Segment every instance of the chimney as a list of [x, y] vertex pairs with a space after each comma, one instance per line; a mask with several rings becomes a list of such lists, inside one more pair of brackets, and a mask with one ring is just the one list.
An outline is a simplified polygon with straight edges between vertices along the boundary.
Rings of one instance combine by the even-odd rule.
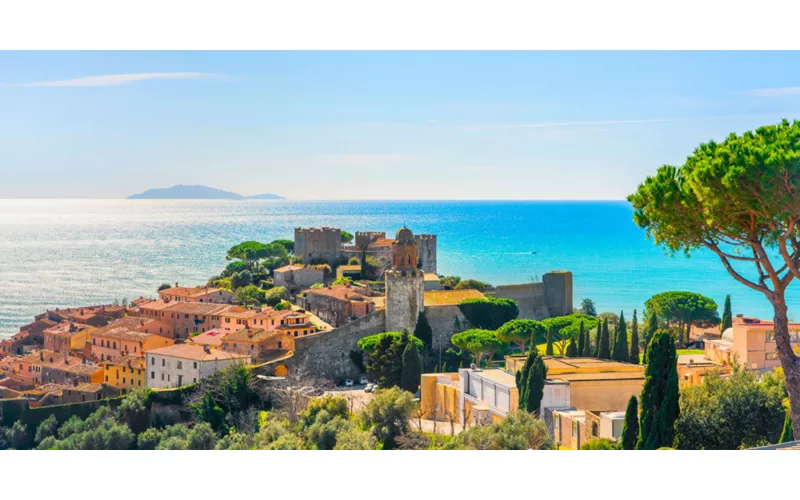
[[175, 285], [175, 287], [178, 287], [178, 282], [176, 282]]
[[212, 353], [211, 352], [210, 347], [208, 344], [204, 344], [203, 348], [205, 353], [208, 354]]

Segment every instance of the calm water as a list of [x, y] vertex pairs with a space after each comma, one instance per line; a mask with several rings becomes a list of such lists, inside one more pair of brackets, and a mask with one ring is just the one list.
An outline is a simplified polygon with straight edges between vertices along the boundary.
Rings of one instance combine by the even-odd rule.
[[731, 293], [734, 311], [771, 318], [769, 306], [761, 296], [732, 280], [711, 253], [698, 253], [690, 258], [665, 256], [632, 222], [632, 208], [625, 202], [360, 202], [76, 200], [0, 200], [0, 334], [10, 334], [47, 308], [107, 302], [116, 299], [153, 296], [160, 283], [201, 284], [225, 267], [225, 249], [243, 240], [292, 239], [294, 227], [335, 226], [353, 232], [360, 230], [384, 230], [392, 234], [405, 222], [413, 231], [438, 234], [438, 272], [502, 284], [527, 282], [554, 268], [573, 271], [576, 307], [585, 296], [594, 299], [599, 311], [625, 311], [628, 316], [655, 292], [685, 289], [707, 294], [722, 305], [726, 293]]

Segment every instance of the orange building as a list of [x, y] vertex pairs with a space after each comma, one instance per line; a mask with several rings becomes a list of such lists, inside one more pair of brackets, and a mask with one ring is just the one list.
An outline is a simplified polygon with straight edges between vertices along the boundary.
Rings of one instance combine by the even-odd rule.
[[132, 317], [127, 317], [90, 332], [91, 344], [91, 353], [98, 360], [103, 361], [130, 355], [140, 356], [148, 350], [175, 344], [173, 340], [163, 336], [137, 331], [146, 325], [145, 321], [140, 318]]
[[95, 328], [91, 326], [69, 321], [63, 321], [60, 323], [48, 328], [43, 331], [44, 349], [56, 352], [67, 354], [73, 352], [83, 352], [85, 348], [86, 344], [90, 342], [89, 335]]
[[181, 287], [177, 286], [165, 289], [158, 292], [161, 299], [165, 301], [187, 302], [208, 303], [229, 303], [235, 299], [235, 294], [229, 291], [217, 288], [207, 287]]
[[104, 362], [104, 382], [108, 385], [120, 389], [123, 395], [133, 390], [141, 389], [146, 387], [146, 361], [144, 357], [140, 356], [127, 356], [110, 361]]
[[[738, 315], [733, 320], [733, 326], [724, 331], [720, 339], [705, 339], [705, 357], [712, 362], [723, 365], [731, 365], [735, 360], [743, 367], [752, 370], [764, 371], [773, 369], [781, 365], [777, 355], [772, 322]], [[800, 324], [789, 324], [792, 347], [797, 351], [800, 347]]]
[[294, 337], [286, 334], [280, 330], [267, 330], [260, 328], [245, 327], [237, 331], [226, 334], [223, 340], [222, 347], [223, 350], [240, 354], [249, 355], [252, 361], [260, 360], [264, 355], [270, 351], [277, 351], [282, 350], [286, 351], [294, 349]]

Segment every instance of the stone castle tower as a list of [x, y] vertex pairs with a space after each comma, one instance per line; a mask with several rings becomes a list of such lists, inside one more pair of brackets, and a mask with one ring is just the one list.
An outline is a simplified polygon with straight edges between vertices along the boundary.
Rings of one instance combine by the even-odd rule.
[[385, 272], [386, 294], [386, 331], [401, 331], [406, 328], [409, 333], [413, 333], [416, 325], [418, 315], [424, 308], [424, 271], [418, 268], [417, 242], [412, 232], [404, 227], [397, 232], [392, 247], [392, 269]]
[[337, 265], [341, 257], [341, 230], [337, 228], [321, 227], [323, 228], [295, 228], [294, 235], [294, 254], [302, 260], [303, 264], [315, 264], [325, 262], [333, 266]]

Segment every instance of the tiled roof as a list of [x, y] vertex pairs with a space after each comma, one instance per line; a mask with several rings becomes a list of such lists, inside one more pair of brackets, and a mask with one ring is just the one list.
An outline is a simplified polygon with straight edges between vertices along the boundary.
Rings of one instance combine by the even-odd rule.
[[136, 329], [153, 321], [152, 320], [143, 318], [129, 316], [113, 322], [94, 331], [90, 334], [93, 338], [100, 337], [134, 341], [141, 341], [153, 335], [146, 333], [136, 331]]
[[93, 328], [90, 326], [78, 323], [73, 323], [69, 321], [64, 321], [44, 330], [44, 333], [67, 337], [71, 337], [87, 329]]
[[309, 295], [321, 295], [336, 298], [342, 300], [371, 301], [371, 298], [360, 293], [358, 288], [344, 285], [336, 285], [329, 288], [327, 287], [322, 288], [310, 289], [306, 292]]
[[428, 306], [447, 305], [458, 305], [463, 301], [469, 299], [480, 299], [485, 298], [484, 294], [477, 290], [471, 289], [466, 289], [462, 290], [432, 290], [424, 292], [424, 305]]
[[146, 354], [150, 355], [154, 354], [158, 355], [191, 360], [204, 361], [238, 359], [244, 359], [249, 358], [249, 356], [231, 353], [225, 351], [213, 350], [209, 353], [205, 351], [204, 347], [188, 343], [178, 344], [151, 350]]
[[133, 368], [145, 368], [146, 362], [143, 356], [132, 356], [122, 356], [116, 357], [109, 361], [104, 362], [106, 366], [112, 365], [113, 366], [125, 366]]
[[161, 291], [160, 293], [172, 296], [177, 296], [189, 298], [194, 298], [203, 296], [212, 293], [216, 293], [222, 290], [218, 288], [205, 287], [199, 286], [197, 287], [172, 287]]
[[250, 342], [261, 342], [275, 335], [284, 335], [276, 330], [269, 331], [259, 328], [244, 328], [227, 334], [224, 341], [239, 342], [245, 341]]
[[274, 269], [273, 273], [274, 272], [281, 272], [294, 271], [299, 270], [304, 268], [306, 266], [294, 264], [290, 264]]

